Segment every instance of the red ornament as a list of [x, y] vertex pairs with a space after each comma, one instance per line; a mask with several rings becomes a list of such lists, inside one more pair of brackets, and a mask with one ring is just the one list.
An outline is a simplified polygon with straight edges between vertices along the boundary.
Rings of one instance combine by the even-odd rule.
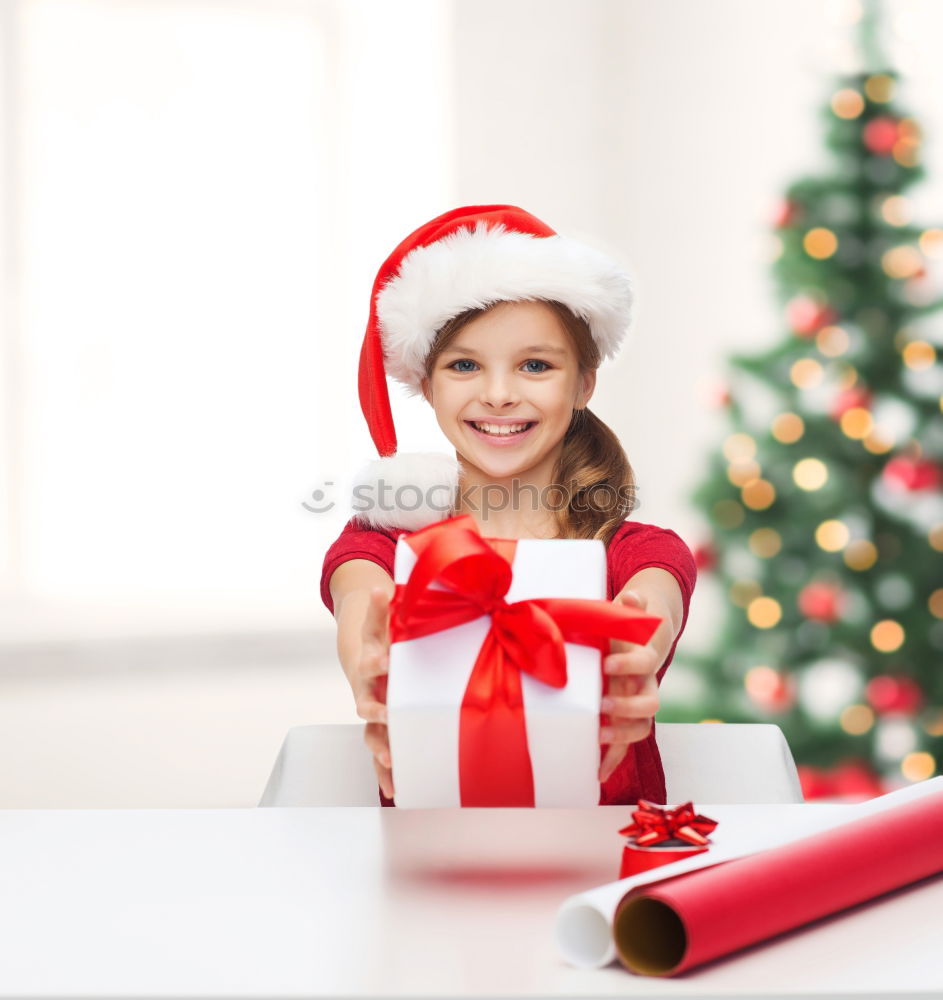
[[801, 589], [797, 599], [797, 605], [800, 612], [808, 619], [832, 624], [840, 618], [844, 610], [846, 599], [845, 592], [836, 585], [814, 580]]
[[865, 388], [856, 386], [838, 393], [834, 399], [830, 415], [837, 421], [850, 409], [859, 408], [870, 410], [873, 399], [872, 394]]
[[878, 715], [893, 714], [914, 715], [922, 706], [924, 698], [923, 691], [915, 681], [905, 676], [880, 675], [870, 680], [867, 684], [865, 690], [866, 699]]
[[802, 208], [801, 204], [789, 198], [780, 201], [777, 205], [774, 210], [772, 221], [775, 228], [780, 229], [788, 227], [798, 220], [802, 214]]
[[888, 460], [882, 471], [882, 478], [889, 489], [898, 492], [920, 492], [932, 490], [943, 484], [943, 471], [935, 462], [925, 459], [916, 459], [900, 455]]
[[806, 296], [797, 296], [788, 303], [786, 310], [787, 320], [794, 333], [803, 337], [812, 337], [823, 327], [833, 323], [837, 318], [837, 314], [832, 308]]
[[827, 798], [836, 798], [860, 800], [869, 799], [883, 794], [887, 791], [878, 775], [864, 762], [856, 759], [848, 759], [829, 769], [822, 769], [807, 765], [799, 765], [797, 769], [804, 799], [809, 800]]
[[697, 569], [709, 572], [713, 570], [717, 564], [717, 551], [711, 543], [705, 543], [696, 547], [693, 552], [694, 561]]
[[751, 669], [746, 678], [746, 690], [750, 698], [760, 710], [769, 713], [779, 713], [787, 711], [795, 704], [796, 690], [795, 678], [790, 674], [786, 675], [770, 667], [757, 667]]
[[865, 126], [862, 133], [863, 142], [868, 151], [878, 156], [890, 156], [900, 137], [900, 124], [897, 119], [887, 116], [879, 116], [870, 120]]

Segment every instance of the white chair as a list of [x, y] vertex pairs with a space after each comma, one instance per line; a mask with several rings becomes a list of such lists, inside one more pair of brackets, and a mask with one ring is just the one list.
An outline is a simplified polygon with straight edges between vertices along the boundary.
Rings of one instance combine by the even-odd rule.
[[[793, 756], [779, 727], [771, 724], [705, 724], [659, 723], [655, 729], [665, 771], [668, 803], [677, 804], [690, 800], [699, 804], [802, 802], [802, 795]], [[371, 757], [364, 744], [362, 724], [296, 726], [288, 732], [261, 799], [259, 806], [375, 806], [380, 803]]]

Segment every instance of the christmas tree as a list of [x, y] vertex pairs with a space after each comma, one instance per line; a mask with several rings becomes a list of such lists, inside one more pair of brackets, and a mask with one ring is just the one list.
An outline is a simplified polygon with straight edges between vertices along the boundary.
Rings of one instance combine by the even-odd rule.
[[706, 682], [700, 703], [667, 711], [668, 719], [775, 722], [782, 728], [800, 768], [805, 794], [875, 793], [940, 773], [943, 767], [943, 372], [937, 350], [943, 339], [933, 261], [943, 255], [943, 231], [914, 223], [905, 190], [922, 178], [920, 127], [897, 102], [897, 76], [877, 50], [877, 5], [870, 6], [857, 29], [862, 72], [836, 78], [823, 111], [831, 167], [789, 185], [774, 223], [778, 252], [773, 268], [781, 301], [783, 336], [771, 349], [730, 359], [725, 398], [726, 436], [693, 497], [709, 526], [696, 554], [701, 574], [714, 577], [724, 596], [723, 619], [716, 623], [711, 650], [681, 658]]

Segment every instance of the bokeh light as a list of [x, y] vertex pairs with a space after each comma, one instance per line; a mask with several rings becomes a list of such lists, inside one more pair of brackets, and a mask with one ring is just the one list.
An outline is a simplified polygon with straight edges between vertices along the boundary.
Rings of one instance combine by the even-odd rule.
[[912, 782], [919, 782], [933, 777], [936, 770], [936, 763], [934, 758], [929, 752], [918, 751], [907, 754], [901, 762], [901, 772], [906, 779]]
[[903, 349], [902, 354], [904, 365], [913, 370], [920, 370], [932, 367], [936, 360], [937, 354], [933, 345], [926, 341], [920, 340], [910, 341]]
[[723, 447], [723, 454], [730, 463], [751, 461], [756, 455], [757, 448], [755, 440], [750, 435], [743, 433], [737, 433], [729, 436], [725, 441]]
[[819, 459], [810, 457], [798, 461], [793, 469], [793, 478], [797, 486], [806, 491], [814, 491], [824, 486], [828, 478], [828, 470], [824, 462]]
[[859, 92], [851, 88], [844, 88], [835, 93], [830, 102], [833, 113], [838, 117], [847, 120], [857, 118], [865, 108], [865, 100]]
[[807, 358], [796, 361], [790, 368], [790, 379], [797, 388], [804, 389], [812, 388], [820, 383], [824, 377], [824, 369], [816, 359]]
[[840, 714], [839, 723], [842, 729], [850, 735], [862, 735], [867, 732], [873, 727], [875, 720], [875, 715], [872, 709], [868, 706], [860, 704], [855, 704], [846, 707]]
[[756, 555], [762, 558], [771, 558], [777, 555], [782, 547], [782, 539], [778, 531], [772, 528], [758, 528], [750, 534], [748, 542], [751, 551]]
[[761, 471], [760, 465], [754, 461], [746, 461], [744, 462], [734, 462], [728, 468], [727, 473], [729, 481], [734, 485], [738, 487], [742, 487], [752, 480], [759, 478]]
[[943, 619], [943, 588], [933, 591], [928, 599], [928, 608], [933, 616]]
[[833, 552], [841, 551], [847, 544], [850, 536], [849, 528], [841, 521], [834, 518], [821, 523], [816, 530], [815, 537], [817, 543], [824, 551]]
[[851, 407], [840, 417], [840, 425], [844, 434], [850, 438], [857, 440], [865, 439], [873, 429], [873, 418], [869, 410], [861, 407]]
[[898, 226], [906, 225], [912, 219], [912, 210], [909, 200], [898, 194], [884, 198], [881, 205], [881, 214], [883, 218], [889, 225]]
[[891, 278], [900, 280], [910, 278], [922, 269], [923, 263], [921, 255], [917, 249], [908, 245], [891, 248], [883, 254], [881, 259], [882, 267], [887, 275]]
[[747, 617], [751, 624], [758, 628], [766, 629], [771, 628], [778, 624], [782, 616], [782, 608], [778, 601], [768, 596], [760, 596], [753, 599], [747, 607]]
[[935, 228], [931, 228], [924, 231], [921, 235], [918, 240], [921, 251], [928, 257], [935, 258], [939, 258], [943, 257], [943, 229]]
[[815, 259], [826, 259], [834, 255], [838, 247], [838, 240], [833, 231], [823, 227], [817, 227], [807, 232], [803, 239], [803, 247], [808, 255]]
[[840, 326], [830, 325], [821, 329], [816, 336], [816, 346], [821, 353], [828, 357], [838, 357], [847, 352], [850, 345], [850, 338], [846, 330]]
[[871, 568], [877, 560], [877, 549], [871, 541], [864, 539], [856, 539], [848, 544], [843, 555], [844, 562], [851, 569], [858, 571], [864, 571]]
[[869, 100], [875, 103], [887, 103], [892, 99], [894, 88], [894, 81], [892, 77], [886, 74], [874, 74], [867, 79], [864, 86], [865, 94]]
[[774, 438], [781, 443], [788, 444], [794, 443], [802, 437], [805, 427], [804, 422], [800, 416], [791, 412], [785, 412], [778, 415], [773, 421], [771, 427], [771, 432]]
[[732, 603], [739, 607], [746, 607], [757, 597], [762, 593], [762, 589], [758, 582], [753, 580], [737, 580], [731, 586], [729, 593]]
[[729, 529], [737, 527], [744, 521], [745, 512], [741, 504], [734, 500], [727, 499], [719, 501], [712, 506], [712, 516], [719, 526]]
[[754, 479], [743, 486], [741, 493], [742, 502], [745, 506], [753, 510], [766, 510], [774, 503], [776, 496], [775, 490], [771, 483], [763, 479]]
[[899, 623], [891, 619], [886, 619], [876, 623], [872, 628], [870, 634], [871, 644], [880, 652], [889, 653], [894, 652], [902, 646], [905, 639], [905, 631]]

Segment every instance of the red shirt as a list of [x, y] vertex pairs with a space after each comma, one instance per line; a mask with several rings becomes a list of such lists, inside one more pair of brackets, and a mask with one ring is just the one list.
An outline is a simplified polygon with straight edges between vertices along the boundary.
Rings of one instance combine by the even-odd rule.
[[[608, 586], [607, 596], [610, 601], [620, 592], [630, 578], [644, 568], [657, 567], [670, 572], [678, 582], [682, 598], [683, 616], [679, 633], [657, 675], [659, 684], [672, 659], [676, 646], [687, 620], [690, 600], [696, 581], [696, 567], [690, 550], [678, 535], [669, 529], [627, 520], [619, 528], [607, 548]], [[636, 803], [640, 797], [658, 803], [666, 802], [665, 780], [653, 724], [651, 733], [643, 740], [630, 744], [625, 758], [601, 788], [600, 805]], [[326, 553], [321, 576], [321, 596], [328, 610], [335, 613], [328, 583], [339, 565], [351, 559], [366, 559], [382, 567], [392, 579], [396, 538], [402, 532], [397, 529], [383, 530], [364, 527], [356, 518], [352, 518]], [[385, 806], [394, 804], [381, 793], [381, 800]]]

